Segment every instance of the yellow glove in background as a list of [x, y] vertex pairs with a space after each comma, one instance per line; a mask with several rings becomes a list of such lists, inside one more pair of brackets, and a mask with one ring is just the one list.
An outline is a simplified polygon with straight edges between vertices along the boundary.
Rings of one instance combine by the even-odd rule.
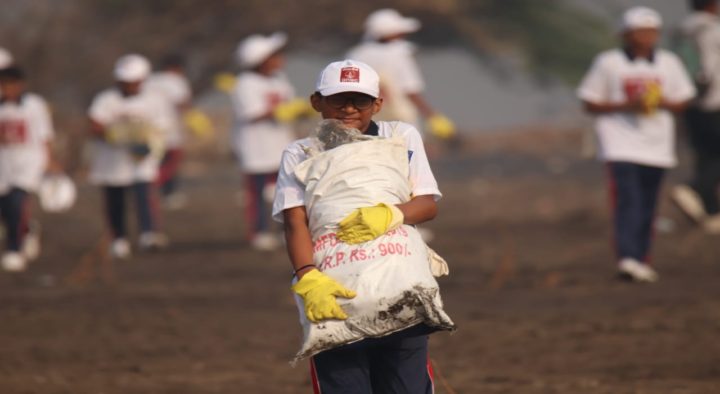
[[355, 292], [344, 287], [333, 279], [318, 270], [312, 270], [303, 275], [300, 280], [290, 288], [303, 299], [305, 312], [308, 319], [313, 322], [318, 322], [322, 320], [333, 319], [343, 320], [348, 318], [347, 314], [341, 308], [336, 301], [336, 297], [353, 298], [357, 295]]
[[650, 115], [655, 113], [662, 99], [662, 92], [660, 84], [656, 82], [651, 82], [646, 85], [646, 88], [642, 98], [643, 105], [645, 114]]
[[448, 139], [454, 136], [456, 131], [454, 123], [450, 119], [445, 116], [441, 114], [435, 114], [428, 118], [427, 122], [429, 130], [433, 135], [441, 139]]
[[210, 136], [214, 133], [214, 128], [212, 123], [206, 114], [197, 109], [193, 108], [184, 112], [183, 117], [183, 121], [187, 128], [196, 136], [201, 138]]
[[236, 77], [232, 73], [226, 72], [216, 73], [213, 79], [213, 83], [215, 88], [220, 91], [225, 93], [230, 94], [234, 88], [236, 83]]
[[382, 203], [375, 206], [356, 209], [339, 223], [340, 230], [336, 234], [337, 238], [346, 243], [353, 244], [357, 244], [373, 240], [381, 235], [402, 225], [404, 218], [403, 213], [395, 206]]
[[314, 111], [307, 99], [299, 98], [295, 99], [278, 104], [273, 111], [273, 115], [278, 122], [286, 123], [290, 123], [301, 117], [313, 115]]
[[126, 143], [129, 139], [129, 131], [125, 124], [121, 123], [115, 123], [105, 128], [104, 133], [104, 138], [108, 143], [113, 144], [121, 144]]

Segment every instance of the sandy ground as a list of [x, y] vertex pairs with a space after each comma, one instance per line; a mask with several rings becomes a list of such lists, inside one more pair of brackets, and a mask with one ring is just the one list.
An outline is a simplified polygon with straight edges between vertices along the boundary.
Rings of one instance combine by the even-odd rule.
[[[466, 142], [458, 153], [437, 152], [433, 165], [445, 196], [439, 217], [429, 225], [437, 237], [430, 244], [450, 262], [452, 275], [440, 281], [447, 310], [460, 328], [455, 334], [433, 334], [430, 353], [437, 375], [437, 393], [720, 393], [720, 238], [706, 235], [692, 226], [665, 198], [660, 209], [662, 219], [656, 236], [654, 261], [662, 280], [653, 286], [621, 282], [614, 276], [603, 167], [579, 156], [579, 133], [546, 131], [481, 137]], [[173, 243], [165, 253], [137, 254], [131, 261], [114, 263], [106, 259], [98, 192], [84, 185], [79, 203], [70, 213], [38, 215], [44, 230], [44, 255], [24, 274], [0, 273], [0, 393], [311, 393], [307, 365], [289, 366], [301, 338], [296, 311], [288, 287], [291, 273], [284, 252], [260, 253], [250, 249], [244, 240], [238, 174], [227, 156], [191, 156], [187, 163], [185, 188], [191, 203], [184, 211], [165, 212], [165, 225]], [[683, 169], [672, 173], [671, 182], [683, 178]]]

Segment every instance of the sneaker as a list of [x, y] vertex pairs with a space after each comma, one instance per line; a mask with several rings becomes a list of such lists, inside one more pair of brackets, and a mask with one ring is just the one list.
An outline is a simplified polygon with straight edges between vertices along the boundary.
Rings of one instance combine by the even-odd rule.
[[673, 201], [682, 211], [684, 213], [694, 221], [701, 224], [707, 216], [704, 206], [700, 197], [697, 192], [687, 185], [677, 185], [672, 189], [671, 196]]
[[6, 252], [2, 257], [1, 263], [4, 270], [12, 272], [20, 272], [25, 270], [27, 265], [27, 261], [25, 257], [21, 253], [17, 252]]
[[30, 224], [29, 232], [23, 237], [22, 253], [27, 260], [30, 261], [37, 259], [40, 254], [41, 249], [40, 236], [40, 228], [38, 223], [34, 222]]
[[254, 249], [262, 251], [271, 251], [279, 248], [281, 243], [276, 235], [272, 233], [267, 232], [263, 233], [259, 233], [254, 236], [251, 241], [251, 244]]
[[153, 251], [162, 249], [166, 247], [169, 243], [167, 235], [157, 232], [143, 232], [140, 236], [138, 244], [141, 250], [149, 251]]
[[131, 250], [130, 243], [124, 238], [118, 238], [112, 241], [110, 248], [110, 253], [113, 258], [120, 259], [129, 259], [131, 256]]
[[648, 265], [631, 258], [625, 258], [620, 261], [618, 268], [620, 274], [629, 278], [637, 282], [650, 282], [648, 283], [656, 282], [659, 278], [659, 276], [655, 270]]
[[716, 214], [707, 217], [703, 222], [703, 228], [707, 233], [712, 234], [720, 234], [720, 214]]

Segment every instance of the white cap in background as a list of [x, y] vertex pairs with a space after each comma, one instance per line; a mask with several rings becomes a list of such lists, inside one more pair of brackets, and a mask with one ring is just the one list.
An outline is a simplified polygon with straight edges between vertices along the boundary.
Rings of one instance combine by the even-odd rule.
[[631, 30], [647, 28], [652, 29], [659, 29], [662, 25], [662, 17], [658, 12], [648, 7], [639, 6], [630, 8], [624, 12], [621, 21], [621, 31], [623, 32]]
[[416, 18], [403, 17], [397, 10], [387, 8], [375, 11], [368, 16], [365, 22], [365, 38], [375, 40], [398, 34], [408, 34], [418, 31], [422, 25]]
[[379, 97], [379, 76], [371, 67], [364, 63], [352, 60], [345, 60], [331, 63], [323, 69], [318, 78], [316, 85], [316, 91], [324, 96], [328, 96], [345, 92], [357, 92], [366, 94], [375, 98]]
[[14, 61], [12, 54], [7, 50], [4, 48], [0, 47], [0, 69], [3, 69], [8, 67], [12, 65]]
[[277, 32], [268, 36], [264, 36], [259, 34], [254, 34], [241, 41], [236, 50], [235, 54], [239, 65], [244, 68], [251, 68], [259, 65], [271, 55], [284, 47], [287, 42], [287, 35], [283, 32]]
[[151, 71], [151, 64], [145, 57], [137, 54], [128, 54], [119, 58], [115, 64], [114, 73], [115, 79], [122, 82], [138, 82], [143, 80], [148, 77]]

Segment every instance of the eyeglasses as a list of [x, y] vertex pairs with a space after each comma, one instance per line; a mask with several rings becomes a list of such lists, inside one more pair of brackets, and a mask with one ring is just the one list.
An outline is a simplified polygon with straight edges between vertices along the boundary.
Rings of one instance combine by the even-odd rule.
[[333, 95], [331, 96], [324, 97], [328, 105], [335, 109], [342, 109], [346, 107], [349, 102], [358, 110], [366, 110], [372, 106], [376, 99], [370, 96], [363, 95], [351, 96]]

